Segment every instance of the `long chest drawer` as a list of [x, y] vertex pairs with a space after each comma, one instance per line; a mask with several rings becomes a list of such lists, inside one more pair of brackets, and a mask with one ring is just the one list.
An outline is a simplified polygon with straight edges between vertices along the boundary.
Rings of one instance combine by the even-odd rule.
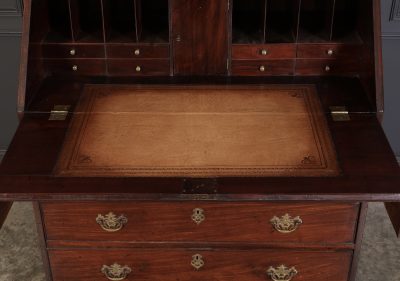
[[49, 255], [54, 281], [124, 280], [179, 281], [230, 281], [234, 280], [247, 281], [283, 280], [301, 281], [318, 280], [343, 281], [347, 280], [352, 252], [326, 252], [269, 250], [257, 251], [221, 250], [209, 251], [196, 249], [178, 250], [149, 250], [139, 249], [132, 250], [50, 250]]
[[359, 208], [359, 204], [309, 203], [302, 203], [212, 202], [115, 202], [94, 203], [42, 203], [42, 207], [47, 239], [52, 240], [87, 241], [121, 241], [144, 242], [156, 241], [177, 242], [234, 242], [267, 243], [289, 242], [300, 243], [352, 243], [354, 239], [355, 226]]

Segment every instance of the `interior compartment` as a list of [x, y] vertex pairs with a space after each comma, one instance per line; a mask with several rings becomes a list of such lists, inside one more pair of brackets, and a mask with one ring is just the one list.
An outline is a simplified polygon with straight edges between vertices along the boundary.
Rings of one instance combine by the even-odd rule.
[[301, 5], [299, 27], [299, 42], [328, 42], [331, 38], [331, 34], [333, 14], [334, 0], [302, 0]]
[[[68, 0], [59, 0], [55, 1], [50, 0], [46, 1], [40, 1], [43, 2], [47, 2], [47, 15], [43, 15], [48, 21], [48, 32], [46, 38], [45, 36], [45, 41], [54, 42], [63, 42], [67, 41], [67, 42], [72, 40], [71, 23]], [[43, 19], [38, 18], [34, 21], [39, 21]]]
[[103, 0], [104, 9], [104, 13], [106, 34], [106, 41], [111, 42], [136, 42], [137, 40], [136, 26], [135, 11], [135, 0]]
[[232, 4], [233, 5], [232, 24], [232, 42], [235, 44], [259, 44], [265, 42], [265, 28], [266, 12], [267, 4], [266, 0], [256, 0], [252, 1], [240, 0], [234, 0]]
[[360, 4], [358, 0], [353, 0], [349, 1], [343, 0], [336, 0], [335, 5], [333, 22], [332, 33], [332, 40], [342, 42], [357, 42], [361, 41], [360, 37], [358, 34], [358, 29], [359, 15], [357, 9]]
[[141, 42], [154, 43], [163, 43], [169, 41], [169, 9], [168, 0], [136, 0], [136, 7], [137, 11], [136, 15], [137, 25], [138, 40]]
[[83, 1], [79, 0], [70, 0], [71, 9], [71, 13], [73, 32], [74, 37], [75, 41], [88, 42], [103, 42], [103, 29], [102, 0], [87, 0]]
[[265, 39], [266, 43], [286, 43], [295, 42], [297, 38], [297, 32], [299, 9], [299, 0], [267, 0], [266, 16]]

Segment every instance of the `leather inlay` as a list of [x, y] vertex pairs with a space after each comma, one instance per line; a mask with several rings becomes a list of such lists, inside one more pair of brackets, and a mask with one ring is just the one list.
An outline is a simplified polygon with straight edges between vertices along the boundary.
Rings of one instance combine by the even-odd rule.
[[323, 111], [314, 87], [310, 85], [242, 86], [132, 86], [89, 85], [84, 88], [81, 100], [73, 116], [55, 173], [61, 176], [89, 176], [176, 177], [269, 176], [338, 176], [339, 170], [335, 152]]

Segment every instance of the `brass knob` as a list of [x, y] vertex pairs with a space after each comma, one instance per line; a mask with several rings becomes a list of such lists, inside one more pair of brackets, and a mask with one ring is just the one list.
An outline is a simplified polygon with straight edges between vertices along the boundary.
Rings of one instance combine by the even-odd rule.
[[293, 267], [289, 268], [284, 265], [281, 265], [275, 268], [271, 266], [272, 267], [269, 267], [267, 271], [266, 271], [271, 280], [276, 281], [290, 281], [298, 272], [295, 267]]
[[78, 66], [77, 65], [73, 65], [72, 68], [73, 71], [77, 71], [78, 70]]
[[331, 67], [328, 65], [326, 66], [325, 66], [324, 70], [325, 68], [325, 72], [330, 72], [331, 71]]
[[265, 70], [265, 66], [260, 66], [259, 69], [259, 71], [264, 72]]
[[274, 216], [270, 221], [270, 222], [274, 228], [276, 230], [281, 233], [289, 233], [293, 232], [303, 223], [302, 219], [298, 216], [294, 217], [294, 218], [289, 215], [290, 214], [285, 214], [284, 216], [280, 217]]
[[202, 256], [203, 255], [197, 254], [193, 255], [192, 258], [191, 265], [197, 270], [198, 270], [202, 267], [203, 267], [205, 263]]
[[101, 227], [104, 230], [108, 232], [115, 232], [121, 230], [128, 221], [128, 219], [123, 215], [117, 216], [112, 212], [109, 213], [105, 215], [98, 214], [96, 221]]
[[140, 49], [136, 49], [134, 52], [135, 55], [138, 56], [140, 55]]
[[327, 51], [327, 55], [332, 56], [334, 53], [335, 52], [331, 49], [330, 49], [328, 50]]
[[71, 56], [75, 56], [76, 54], [76, 50], [75, 49], [71, 49], [70, 52], [69, 52]]
[[194, 222], [198, 225], [201, 223], [205, 220], [205, 217], [204, 210], [200, 208], [195, 208], [194, 210], [193, 208], [193, 213], [191, 217]]
[[268, 54], [268, 50], [266, 49], [262, 49], [261, 51], [261, 55], [266, 56]]
[[136, 72], [141, 72], [141, 67], [140, 66], [136, 66], [136, 70], [135, 68]]
[[132, 272], [132, 269], [128, 266], [122, 266], [116, 263], [113, 264], [109, 266], [107, 265], [103, 265], [101, 269], [101, 272], [105, 275], [107, 279], [114, 281], [118, 281], [126, 279], [128, 275]]

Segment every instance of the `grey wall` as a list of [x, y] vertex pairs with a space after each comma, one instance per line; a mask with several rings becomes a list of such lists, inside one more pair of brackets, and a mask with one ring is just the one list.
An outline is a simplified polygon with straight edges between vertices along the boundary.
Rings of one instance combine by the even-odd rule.
[[[16, 106], [16, 95], [18, 80], [19, 52], [19, 48], [21, 25], [21, 9], [20, 0], [0, 0], [0, 76], [1, 80], [0, 87], [0, 154], [6, 149], [11, 139], [17, 125]], [[400, 157], [400, 0], [382, 0], [382, 21], [383, 43], [385, 100], [385, 105], [384, 128], [395, 153]]]
[[383, 50], [384, 77], [385, 99], [384, 129], [388, 137], [393, 149], [398, 157], [400, 157], [400, 0], [382, 0], [382, 28]]
[[19, 52], [21, 28], [21, 4], [20, 0], [0, 0], [0, 80], [1, 78], [0, 87], [0, 154], [6, 149], [11, 139], [17, 125], [16, 104], [16, 96], [18, 81], [19, 57]]

